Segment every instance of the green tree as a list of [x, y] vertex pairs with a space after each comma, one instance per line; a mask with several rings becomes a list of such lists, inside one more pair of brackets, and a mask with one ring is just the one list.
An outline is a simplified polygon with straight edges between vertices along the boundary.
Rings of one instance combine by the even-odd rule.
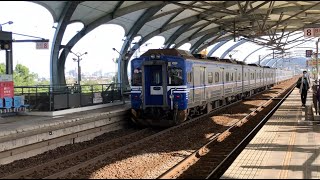
[[[14, 86], [31, 86], [36, 84], [36, 80], [38, 77], [38, 75], [36, 73], [30, 72], [29, 68], [21, 64], [17, 64], [14, 70], [13, 75]], [[4, 63], [0, 63], [0, 74], [5, 74], [6, 65]]]
[[0, 63], [0, 74], [5, 74], [6, 67], [4, 63]]
[[14, 70], [13, 76], [14, 80], [14, 85], [17, 86], [32, 86], [36, 84], [35, 80], [38, 78], [38, 75], [35, 73], [29, 71], [29, 68], [21, 64], [17, 64]]

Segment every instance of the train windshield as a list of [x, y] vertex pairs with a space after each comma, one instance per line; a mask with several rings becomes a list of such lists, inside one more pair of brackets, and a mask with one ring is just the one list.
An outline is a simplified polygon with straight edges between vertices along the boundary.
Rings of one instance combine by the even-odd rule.
[[183, 85], [182, 74], [182, 69], [180, 68], [171, 68], [168, 70], [169, 84], [170, 85]]
[[142, 70], [141, 70], [137, 68], [137, 69], [134, 70], [132, 77], [132, 86], [141, 86], [142, 84]]

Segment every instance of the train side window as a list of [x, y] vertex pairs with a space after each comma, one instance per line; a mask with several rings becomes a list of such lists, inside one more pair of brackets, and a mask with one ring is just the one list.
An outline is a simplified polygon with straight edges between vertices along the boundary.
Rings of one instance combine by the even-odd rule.
[[242, 80], [241, 79], [241, 73], [239, 73], [238, 77], [238, 81]]
[[192, 74], [193, 73], [189, 72], [188, 71], [187, 78], [188, 83], [191, 83], [192, 81]]
[[136, 68], [133, 73], [132, 82], [132, 86], [141, 86], [142, 84], [142, 71], [138, 68]]
[[182, 85], [183, 83], [182, 73], [182, 69], [180, 68], [170, 68], [168, 72], [169, 81], [169, 85]]
[[200, 83], [202, 83], [202, 85], [205, 85], [205, 67], [200, 67]]
[[213, 83], [213, 74], [214, 73], [210, 72], [208, 74], [208, 83]]
[[227, 72], [226, 75], [226, 82], [229, 82], [229, 78], [230, 78], [229, 72]]
[[219, 81], [219, 73], [217, 72], [215, 72], [215, 83], [218, 83]]
[[160, 75], [161, 75], [160, 71], [155, 71], [153, 72], [152, 73], [152, 81], [151, 85], [155, 86], [162, 85], [161, 83], [161, 79]]

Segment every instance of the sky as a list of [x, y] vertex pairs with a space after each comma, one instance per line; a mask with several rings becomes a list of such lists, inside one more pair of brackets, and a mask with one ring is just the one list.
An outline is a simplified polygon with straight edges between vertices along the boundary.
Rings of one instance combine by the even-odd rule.
[[[125, 31], [121, 26], [112, 24], [105, 24], [96, 28], [79, 41], [71, 50], [75, 53], [82, 53], [86, 52], [89, 54], [82, 56], [81, 65], [82, 73], [87, 72], [92, 73], [100, 70], [103, 72], [117, 72], [117, 65], [112, 60], [118, 58], [119, 54], [111, 49], [115, 48], [120, 52], [123, 42]], [[9, 24], [3, 25], [3, 31], [9, 31], [15, 33], [49, 39], [49, 48], [51, 48], [56, 24], [48, 10], [41, 6], [32, 2], [20, 1], [0, 1], [0, 24], [13, 20], [13, 24]], [[41, 50], [37, 50], [35, 43], [30, 42], [28, 43], [13, 43], [13, 63], [14, 67], [18, 63], [25, 65], [33, 72], [38, 73], [39, 77], [50, 78], [50, 55], [51, 49]], [[245, 43], [231, 52], [233, 58], [241, 60], [248, 55], [248, 49], [252, 50], [261, 47], [252, 43]], [[160, 48], [166, 40], [160, 36], [156, 36], [142, 45], [139, 52], [133, 56], [133, 58], [152, 48]], [[68, 25], [61, 44], [65, 45], [84, 25], [78, 22]], [[70, 53], [67, 58], [65, 66], [65, 72], [72, 70], [76, 70], [78, 64], [71, 59], [77, 57]], [[237, 42], [231, 40], [218, 49], [212, 56], [220, 57], [226, 49]], [[263, 49], [251, 55], [247, 62], [252, 62], [258, 60], [259, 55], [263, 55], [269, 52]], [[13, 34], [13, 39], [37, 39], [30, 37], [22, 36]], [[0, 51], [0, 62], [5, 62], [5, 51]], [[188, 43], [177, 48], [185, 50], [189, 50], [191, 45]], [[215, 46], [211, 45], [207, 49], [209, 50]], [[137, 41], [139, 38], [133, 40]]]

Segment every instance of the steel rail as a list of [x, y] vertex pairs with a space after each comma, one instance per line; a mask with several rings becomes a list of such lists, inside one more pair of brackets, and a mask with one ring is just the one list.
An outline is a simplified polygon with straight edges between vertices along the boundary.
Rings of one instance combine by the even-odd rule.
[[224, 165], [225, 167], [227, 162], [231, 160], [234, 156], [234, 155], [240, 153], [238, 152], [242, 150], [242, 146], [245, 145], [250, 142], [250, 141], [261, 128], [268, 120], [279, 107], [283, 102], [292, 92], [295, 88], [294, 84], [289, 91], [283, 98], [280, 102], [278, 102], [276, 106], [267, 114], [253, 130], [236, 146], [233, 151], [229, 153], [225, 159], [205, 178], [207, 179], [218, 178], [222, 175], [221, 172]]
[[[254, 110], [248, 114], [248, 115], [234, 123], [227, 129], [222, 132], [223, 133], [218, 133], [210, 137], [210, 141], [208, 142], [193, 153], [168, 170], [157, 178], [158, 179], [167, 179], [175, 177], [180, 174], [180, 173], [194, 162], [196, 161], [206, 154], [207, 154], [206, 150], [208, 146], [214, 143], [224, 141], [222, 140], [226, 138], [231, 134], [230, 132], [237, 127], [241, 126], [243, 124], [248, 121], [248, 118], [258, 111], [260, 111], [267, 106], [266, 105], [266, 104], [272, 102], [273, 100], [277, 100], [280, 99], [276, 97], [272, 97], [265, 102], [260, 105]], [[283, 102], [283, 101], [287, 96], [287, 94], [278, 104]], [[281, 94], [290, 88], [286, 88], [288, 89], [284, 89], [282, 92], [278, 93]], [[258, 124], [260, 125], [263, 120]], [[289, 92], [291, 93], [293, 89]], [[274, 114], [270, 112], [269, 114]], [[255, 129], [258, 127], [254, 128]]]
[[[65, 176], [66, 175], [71, 172], [74, 172], [81, 168], [85, 168], [87, 166], [91, 164], [94, 164], [102, 159], [105, 159], [128, 149], [130, 149], [158, 137], [160, 137], [179, 128], [181, 128], [187, 125], [197, 121], [208, 116], [210, 116], [215, 113], [226, 108], [234, 105], [241, 102], [243, 100], [241, 100], [222, 106], [210, 112], [210, 113], [199, 116], [185, 122], [177, 126], [174, 126], [159, 132], [147, 137], [135, 142], [131, 143], [126, 146], [121, 147], [114, 150], [101, 155], [87, 161], [86, 161], [74, 166], [46, 177], [43, 178], [46, 179], [54, 179]], [[257, 94], [261, 93], [265, 91], [263, 91], [258, 93]]]
[[112, 141], [109, 141], [95, 145], [67, 155], [50, 161], [48, 162], [42, 163], [36, 166], [31, 167], [7, 176], [3, 177], [0, 178], [1, 179], [17, 179], [21, 177], [22, 176], [26, 176], [35, 171], [41, 171], [49, 167], [51, 167], [59, 163], [78, 157], [80, 157], [85, 154], [91, 151], [93, 151], [106, 146], [110, 144], [113, 144], [125, 139], [131, 138], [138, 135], [138, 134], [143, 133], [149, 130], [149, 128], [145, 128], [145, 129], [140, 130], [111, 140]]

